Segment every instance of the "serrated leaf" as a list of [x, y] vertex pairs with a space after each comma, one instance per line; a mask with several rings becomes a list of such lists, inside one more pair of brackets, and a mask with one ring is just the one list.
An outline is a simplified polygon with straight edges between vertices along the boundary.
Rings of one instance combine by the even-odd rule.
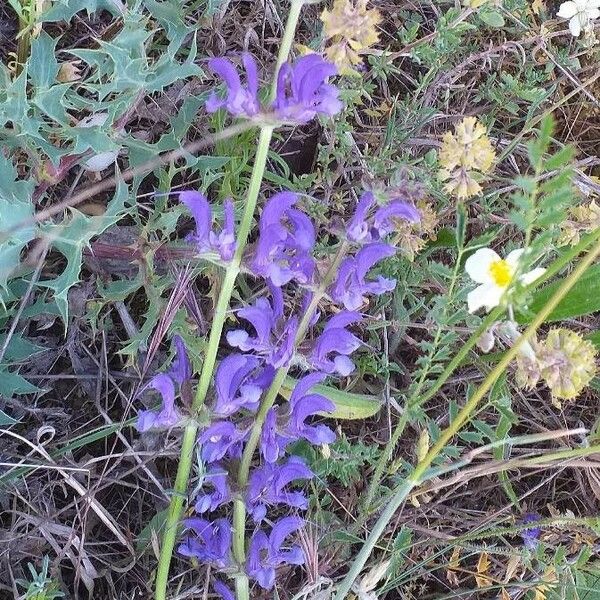
[[31, 80], [35, 88], [48, 88], [55, 83], [59, 67], [55, 57], [55, 51], [56, 41], [42, 30], [38, 36], [34, 38], [31, 44], [31, 52], [29, 60], [28, 73]]
[[40, 391], [40, 388], [32, 384], [19, 374], [15, 372], [11, 372], [3, 368], [0, 368], [0, 395], [9, 398], [15, 395], [34, 393]]
[[[546, 322], [554, 322], [590, 314], [600, 310], [600, 265], [592, 265], [575, 284], [546, 320]], [[534, 315], [538, 313], [565, 280], [561, 279], [541, 288], [532, 294], [532, 299], [529, 305], [530, 316], [519, 315], [517, 319], [520, 323], [528, 323]]]
[[[38, 345], [23, 337], [19, 333], [15, 333], [10, 339], [4, 355], [4, 360], [10, 363], [21, 361], [47, 349]], [[6, 338], [6, 334], [0, 334], [0, 348], [4, 345]]]
[[[328, 413], [324, 416], [345, 420], [360, 419], [365, 419], [374, 416], [380, 410], [382, 403], [377, 397], [373, 396], [353, 393], [340, 390], [326, 385], [318, 384], [312, 388], [313, 392], [323, 395], [334, 403], [336, 407], [335, 413]], [[297, 382], [294, 378], [287, 377], [283, 384], [280, 392], [283, 397], [289, 400]]]
[[123, 9], [119, 2], [115, 0], [68, 0], [65, 2], [54, 2], [51, 8], [42, 14], [40, 20], [43, 22], [69, 21], [78, 12], [84, 10], [90, 15], [95, 12], [104, 9], [109, 11], [114, 16], [122, 15]]

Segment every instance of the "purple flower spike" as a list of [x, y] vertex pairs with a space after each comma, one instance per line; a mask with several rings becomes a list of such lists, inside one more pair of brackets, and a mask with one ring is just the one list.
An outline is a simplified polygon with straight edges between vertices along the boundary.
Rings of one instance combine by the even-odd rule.
[[153, 429], [167, 429], [176, 425], [180, 422], [181, 416], [175, 406], [175, 389], [173, 381], [169, 375], [162, 373], [153, 377], [148, 384], [147, 387], [157, 390], [162, 397], [163, 405], [161, 411], [145, 410], [138, 412], [136, 427], [139, 432], [144, 432]]
[[259, 222], [259, 238], [254, 259], [251, 266], [255, 273], [266, 278], [275, 286], [279, 287], [294, 279], [303, 284], [309, 283], [313, 276], [315, 265], [311, 253], [315, 243], [315, 233], [313, 224], [306, 214], [293, 207], [300, 196], [290, 192], [282, 192], [275, 195], [266, 203]]
[[242, 445], [247, 435], [248, 431], [239, 431], [233, 423], [226, 421], [219, 421], [214, 423], [201, 433], [199, 437], [199, 441], [202, 446], [202, 460], [208, 463], [212, 463], [221, 459], [226, 456], [233, 458], [239, 458], [241, 454]]
[[179, 201], [183, 203], [192, 214], [196, 224], [196, 231], [187, 238], [197, 245], [199, 253], [218, 252], [222, 260], [227, 261], [231, 260], [235, 252], [236, 246], [234, 227], [234, 209], [232, 201], [228, 198], [224, 203], [224, 209], [225, 223], [222, 231], [218, 234], [212, 230], [212, 209], [206, 197], [199, 192], [190, 190], [179, 193]]
[[216, 594], [220, 596], [222, 600], [235, 600], [235, 596], [229, 587], [223, 583], [219, 581], [215, 581], [213, 584], [213, 588]]
[[225, 519], [218, 519], [213, 523], [200, 518], [190, 518], [183, 521], [185, 527], [193, 531], [194, 535], [188, 535], [178, 549], [179, 553], [185, 556], [194, 557], [201, 562], [211, 564], [219, 568], [225, 568], [231, 564], [230, 554], [231, 540], [232, 536], [230, 523]]
[[382, 238], [398, 229], [395, 221], [402, 220], [407, 221], [412, 223], [416, 223], [420, 221], [421, 215], [420, 211], [412, 204], [398, 199], [395, 199], [386, 205], [378, 209], [375, 213], [373, 220], [373, 225], [380, 238]]
[[240, 116], [253, 117], [261, 110], [258, 98], [258, 75], [256, 63], [251, 55], [243, 52], [242, 60], [246, 73], [246, 88], [243, 87], [236, 68], [230, 60], [223, 58], [214, 58], [208, 61], [209, 67], [222, 78], [226, 86], [227, 93], [225, 98], [220, 98], [213, 92], [206, 103], [206, 110], [210, 113], [214, 112], [221, 108], [225, 108], [232, 116]]
[[252, 336], [243, 329], [231, 330], [226, 336], [229, 344], [245, 352], [253, 351], [264, 357], [267, 363], [276, 369], [288, 364], [293, 355], [294, 343], [298, 325], [298, 320], [294, 316], [286, 322], [282, 322], [283, 298], [281, 290], [276, 287], [272, 287], [273, 301], [272, 305], [266, 298], [258, 298], [255, 304], [238, 310], [237, 315], [251, 324], [256, 335]]
[[300, 492], [291, 492], [284, 489], [293, 481], [313, 478], [314, 474], [300, 457], [290, 457], [285, 465], [278, 465], [268, 464], [254, 470], [250, 477], [246, 501], [247, 507], [255, 522], [259, 523], [265, 518], [267, 511], [267, 506], [277, 504], [284, 504], [291, 507], [303, 510], [308, 509], [308, 502], [304, 494]]
[[217, 370], [215, 378], [216, 400], [213, 411], [220, 416], [228, 416], [243, 408], [254, 411], [258, 405], [263, 388], [255, 382], [255, 378], [250, 377], [259, 366], [261, 361], [256, 357], [239, 354], [231, 354], [222, 361]]
[[292, 439], [303, 438], [315, 445], [329, 444], [335, 440], [335, 433], [328, 427], [322, 424], [314, 426], [305, 424], [307, 418], [318, 413], [331, 413], [336, 409], [333, 402], [318, 393], [309, 393], [314, 386], [325, 378], [325, 373], [313, 373], [300, 379], [297, 383], [289, 401], [290, 409], [289, 420], [283, 434]]
[[195, 509], [197, 513], [201, 514], [208, 511], [213, 511], [222, 505], [228, 503], [231, 499], [231, 494], [228, 483], [228, 473], [220, 464], [216, 464], [205, 474], [204, 483], [211, 485], [215, 490], [211, 493], [205, 493], [198, 496], [195, 503]]
[[394, 289], [396, 284], [395, 280], [378, 276], [376, 280], [364, 280], [370, 269], [381, 260], [395, 254], [394, 248], [384, 243], [375, 243], [364, 246], [354, 257], [347, 257], [340, 266], [338, 277], [331, 290], [331, 296], [335, 301], [343, 303], [346, 309], [353, 311], [359, 308], [366, 300], [366, 294], [380, 295]]
[[180, 335], [174, 335], [173, 340], [176, 350], [176, 357], [168, 373], [171, 378], [180, 385], [191, 379], [192, 373], [192, 367], [188, 356], [187, 349], [183, 340]]
[[263, 530], [257, 530], [251, 538], [247, 563], [247, 571], [250, 577], [254, 578], [261, 587], [268, 590], [272, 589], [275, 582], [275, 568], [281, 564], [290, 564], [299, 565], [304, 564], [305, 558], [302, 549], [296, 545], [288, 549], [282, 549], [285, 539], [304, 525], [304, 521], [298, 517], [285, 517], [274, 524], [271, 532], [268, 537]]
[[312, 119], [318, 114], [332, 116], [342, 111], [343, 103], [338, 99], [339, 92], [336, 86], [325, 83], [328, 77], [337, 75], [337, 68], [317, 54], [309, 54], [298, 59], [292, 65], [285, 63], [278, 73], [276, 98], [273, 104], [277, 116], [285, 120], [300, 123], [306, 123]]
[[[534, 550], [537, 546], [539, 542], [539, 538], [541, 534], [541, 527], [530, 527], [532, 528], [525, 529], [521, 531], [521, 535], [524, 541], [525, 546], [530, 550]], [[540, 520], [540, 515], [533, 513], [529, 513], [524, 516], [523, 521], [522, 519], [523, 524], [534, 523]]]
[[358, 312], [352, 311], [342, 311], [329, 320], [314, 346], [311, 357], [311, 363], [314, 368], [326, 373], [337, 373], [342, 376], [347, 376], [354, 370], [355, 366], [349, 356], [362, 345], [362, 341], [345, 329], [348, 325], [362, 320], [362, 316]]

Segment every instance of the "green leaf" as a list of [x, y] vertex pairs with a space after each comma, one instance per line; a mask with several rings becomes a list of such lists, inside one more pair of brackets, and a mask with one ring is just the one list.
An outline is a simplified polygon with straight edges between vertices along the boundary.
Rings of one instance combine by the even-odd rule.
[[505, 24], [505, 20], [501, 13], [495, 10], [482, 10], [479, 14], [479, 16], [483, 22], [491, 27], [496, 28], [502, 28]]
[[[375, 415], [380, 410], [382, 403], [378, 398], [374, 396], [352, 393], [344, 391], [328, 386], [319, 384], [314, 386], [311, 390], [324, 396], [333, 402], [336, 406], [334, 413], [324, 415], [332, 418], [352, 420], [353, 419], [365, 419]], [[288, 376], [283, 384], [280, 392], [282, 396], [289, 400], [297, 381]]]
[[152, 538], [160, 539], [165, 525], [168, 514], [168, 507], [155, 514], [147, 525], [142, 530], [136, 540], [136, 549], [139, 554], [143, 554], [151, 546]]
[[[546, 320], [546, 322], [554, 322], [593, 313], [600, 310], [600, 265], [592, 265], [575, 284]], [[564, 281], [562, 279], [546, 286], [535, 292], [529, 305], [530, 315], [519, 315], [517, 319], [519, 323], [528, 323], [534, 315], [539, 312]]]
[[15, 372], [10, 372], [0, 367], [0, 395], [9, 398], [14, 395], [34, 393], [42, 390], [29, 382], [22, 376]]
[[13, 425], [17, 423], [19, 422], [7, 414], [1, 410], [0, 411], [0, 427], [5, 427]]
[[56, 82], [56, 77], [58, 73], [59, 67], [55, 57], [55, 51], [56, 41], [42, 30], [38, 36], [31, 42], [31, 55], [28, 62], [29, 63], [28, 72], [31, 80], [35, 88], [48, 88]]
[[[8, 362], [20, 361], [45, 350], [45, 348], [37, 345], [27, 339], [23, 338], [20, 333], [15, 333], [10, 340], [3, 358]], [[0, 334], [0, 347], [3, 346], [6, 339], [6, 334]]]

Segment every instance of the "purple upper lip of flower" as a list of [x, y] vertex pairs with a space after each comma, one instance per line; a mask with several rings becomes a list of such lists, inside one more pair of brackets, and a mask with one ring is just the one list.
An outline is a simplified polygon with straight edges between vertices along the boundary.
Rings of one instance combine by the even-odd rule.
[[250, 577], [254, 578], [261, 587], [268, 590], [272, 589], [275, 582], [275, 569], [278, 565], [287, 563], [297, 565], [304, 564], [305, 558], [302, 549], [297, 545], [287, 549], [283, 548], [285, 539], [304, 525], [304, 521], [298, 517], [285, 517], [274, 524], [269, 535], [261, 530], [257, 530], [252, 537], [250, 543], [247, 564], [247, 571]]
[[396, 284], [395, 280], [380, 276], [375, 280], [366, 280], [367, 273], [374, 265], [383, 259], [394, 255], [395, 251], [393, 247], [383, 243], [373, 243], [362, 247], [355, 257], [347, 257], [340, 266], [337, 279], [331, 290], [331, 296], [335, 301], [342, 302], [346, 309], [353, 311], [359, 308], [366, 299], [367, 294], [380, 295], [394, 289]]
[[216, 464], [204, 475], [204, 482], [212, 486], [214, 490], [212, 493], [207, 493], [199, 494], [195, 503], [195, 509], [197, 513], [202, 513], [215, 510], [220, 506], [227, 503], [231, 500], [231, 494], [228, 482], [228, 473], [220, 464]]
[[312, 278], [315, 266], [314, 261], [311, 254], [316, 240], [314, 227], [311, 220], [302, 212], [293, 206], [298, 200], [299, 196], [291, 192], [280, 192], [271, 197], [264, 207], [259, 223], [259, 236], [254, 259], [251, 266], [255, 273], [265, 277], [275, 286], [281, 286], [294, 279], [301, 283], [308, 283]]
[[220, 234], [212, 231], [212, 210], [210, 204], [204, 195], [196, 191], [184, 191], [179, 194], [179, 199], [191, 212], [196, 224], [196, 232], [187, 238], [196, 244], [199, 252], [218, 252], [222, 260], [227, 261], [231, 260], [235, 253], [236, 246], [234, 226], [234, 207], [232, 201], [228, 198], [224, 203], [224, 226]]
[[303, 377], [297, 382], [289, 402], [289, 413], [283, 425], [278, 423], [276, 407], [270, 409], [263, 425], [260, 444], [262, 454], [266, 461], [273, 463], [282, 455], [287, 445], [293, 441], [303, 438], [315, 445], [329, 444], [335, 440], [335, 433], [325, 425], [320, 424], [313, 426], [305, 423], [308, 418], [319, 413], [330, 413], [335, 411], [335, 404], [320, 394], [316, 393], [309, 393], [312, 388], [327, 376], [323, 373], [313, 373]]
[[352, 241], [362, 243], [377, 241], [396, 230], [395, 220], [400, 219], [410, 222], [419, 222], [421, 217], [420, 211], [412, 204], [397, 198], [392, 200], [387, 204], [377, 209], [372, 219], [368, 218], [368, 213], [375, 203], [374, 195], [370, 192], [365, 192], [358, 201], [355, 212], [347, 227], [347, 237]]
[[154, 376], [144, 389], [149, 388], [157, 390], [161, 396], [163, 405], [160, 411], [148, 410], [139, 411], [136, 426], [139, 432], [143, 432], [152, 429], [167, 429], [176, 425], [181, 421], [181, 415], [175, 406], [175, 382], [181, 386], [192, 378], [192, 370], [184, 340], [178, 335], [174, 335], [173, 340], [176, 350], [175, 359], [167, 373], [161, 373]]
[[308, 54], [297, 59], [293, 64], [285, 63], [281, 68], [278, 75], [276, 100], [273, 104], [276, 114], [283, 119], [300, 123], [308, 122], [318, 114], [333, 116], [342, 110], [344, 104], [338, 99], [339, 92], [336, 86], [326, 83], [327, 78], [337, 74], [337, 68], [317, 54]]
[[215, 414], [222, 416], [228, 416], [242, 408], [250, 410], [256, 410], [263, 390], [256, 376], [252, 376], [261, 364], [261, 360], [257, 357], [234, 353], [228, 356], [221, 362], [217, 370], [215, 378], [216, 401], [213, 409]]
[[204, 461], [208, 463], [212, 463], [221, 459], [227, 456], [234, 458], [238, 458], [241, 454], [242, 445], [249, 432], [238, 430], [232, 422], [226, 421], [217, 421], [211, 425], [200, 434], [199, 441], [202, 446], [201, 456]]
[[228, 567], [231, 561], [230, 554], [231, 540], [232, 536], [230, 523], [225, 519], [218, 519], [212, 523], [200, 518], [189, 518], [184, 521], [186, 528], [192, 530], [194, 535], [188, 535], [184, 542], [178, 548], [179, 553], [186, 556], [191, 556], [196, 558], [200, 561], [212, 564], [217, 567], [222, 568]]
[[286, 487], [293, 481], [312, 478], [313, 474], [301, 458], [293, 456], [283, 465], [267, 464], [254, 470], [250, 477], [246, 499], [247, 506], [255, 521], [260, 522], [266, 517], [267, 505], [276, 504], [281, 504], [300, 509], [305, 509], [309, 506], [306, 497], [300, 492], [287, 491]]
[[214, 58], [208, 61], [209, 67], [222, 78], [226, 86], [226, 98], [220, 98], [213, 92], [206, 103], [206, 110], [211, 113], [223, 107], [231, 114], [235, 116], [243, 115], [247, 117], [254, 117], [260, 110], [258, 95], [258, 72], [255, 60], [249, 53], [242, 53], [242, 60], [246, 73], [246, 87], [242, 86], [237, 70], [230, 60], [223, 58]]
[[250, 323], [255, 330], [256, 336], [251, 336], [243, 329], [231, 330], [227, 335], [227, 340], [230, 345], [236, 347], [245, 352], [253, 351], [264, 357], [267, 363], [276, 369], [288, 364], [293, 355], [295, 338], [298, 325], [298, 320], [294, 316], [283, 323], [283, 296], [279, 287], [271, 286], [272, 304], [265, 298], [258, 298], [255, 304], [238, 310], [237, 315]]
[[[352, 311], [342, 311], [328, 321], [322, 333], [315, 342], [311, 357], [311, 363], [314, 368], [326, 373], [337, 373], [343, 376], [349, 375], [356, 367], [348, 356], [362, 345], [362, 341], [345, 329], [348, 325], [362, 320], [362, 316], [358, 312]], [[333, 358], [329, 357], [333, 354]]]

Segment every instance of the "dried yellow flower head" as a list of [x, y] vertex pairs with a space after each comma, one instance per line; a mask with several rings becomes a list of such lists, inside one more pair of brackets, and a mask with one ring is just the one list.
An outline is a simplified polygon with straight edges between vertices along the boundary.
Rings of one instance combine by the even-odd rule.
[[576, 206], [571, 208], [568, 220], [561, 224], [561, 233], [558, 240], [559, 246], [570, 245], [576, 245], [580, 240], [581, 233], [588, 233], [600, 227], [600, 207], [593, 200], [589, 204]]
[[596, 350], [593, 344], [575, 332], [564, 328], [550, 330], [545, 340], [537, 344], [536, 353], [540, 365], [541, 375], [552, 392], [554, 403], [560, 408], [560, 399], [568, 400], [577, 397], [590, 382], [596, 373]]
[[443, 137], [439, 157], [441, 168], [439, 174], [440, 180], [447, 182], [444, 188], [447, 192], [461, 199], [470, 197], [478, 194], [482, 191], [479, 182], [483, 179], [482, 175], [490, 171], [495, 159], [495, 152], [488, 137], [485, 127], [474, 117], [467, 117], [455, 127], [454, 133], [446, 132]]
[[336, 65], [342, 74], [350, 74], [357, 72], [352, 68], [360, 62], [360, 53], [369, 48], [377, 42], [379, 37], [376, 27], [381, 21], [381, 14], [375, 9], [367, 9], [367, 0], [334, 0], [332, 10], [325, 9], [321, 15], [325, 39], [331, 42], [325, 51], [327, 58]]

